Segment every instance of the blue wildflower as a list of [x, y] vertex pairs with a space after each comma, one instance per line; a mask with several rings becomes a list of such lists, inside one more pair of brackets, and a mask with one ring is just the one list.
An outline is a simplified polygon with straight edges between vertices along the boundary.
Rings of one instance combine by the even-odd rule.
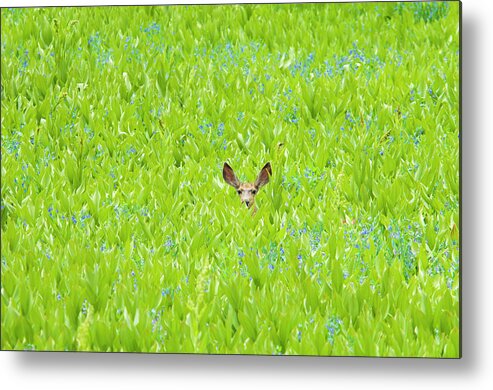
[[167, 236], [166, 242], [165, 242], [164, 246], [168, 248], [172, 246], [173, 246], [173, 242], [170, 236]]
[[224, 132], [224, 123], [220, 123], [217, 129], [217, 134], [219, 137], [223, 136]]

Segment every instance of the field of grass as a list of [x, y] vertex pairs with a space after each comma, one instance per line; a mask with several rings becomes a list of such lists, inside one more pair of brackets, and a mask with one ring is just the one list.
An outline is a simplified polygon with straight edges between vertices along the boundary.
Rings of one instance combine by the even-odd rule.
[[[459, 3], [377, 3], [337, 4], [1, 9], [1, 349], [12, 350], [129, 351], [240, 354], [296, 354], [307, 355], [459, 357]], [[257, 196], [258, 212], [253, 216], [222, 178], [222, 163], [229, 162], [241, 180], [253, 180], [266, 162], [271, 162], [273, 177]]]

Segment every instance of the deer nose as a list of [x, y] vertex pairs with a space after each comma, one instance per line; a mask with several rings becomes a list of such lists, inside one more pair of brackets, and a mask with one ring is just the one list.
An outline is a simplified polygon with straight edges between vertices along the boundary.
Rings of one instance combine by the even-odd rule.
[[248, 208], [250, 205], [250, 201], [246, 200], [245, 203], [247, 206]]

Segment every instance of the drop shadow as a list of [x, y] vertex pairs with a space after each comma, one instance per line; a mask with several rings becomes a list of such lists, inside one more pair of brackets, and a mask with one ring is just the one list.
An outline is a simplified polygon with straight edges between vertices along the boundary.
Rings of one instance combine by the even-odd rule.
[[477, 92], [480, 85], [478, 64], [479, 60], [479, 21], [468, 17], [462, 19], [462, 124], [461, 139], [462, 143], [461, 200], [461, 254], [462, 272], [461, 276], [462, 296], [462, 359], [421, 359], [309, 357], [298, 357], [284, 356], [280, 357], [232, 355], [194, 355], [119, 353], [47, 352], [11, 352], [13, 362], [20, 371], [32, 373], [49, 370], [78, 371], [82, 369], [109, 373], [127, 371], [137, 371], [141, 374], [174, 372], [182, 375], [193, 371], [195, 375], [204, 372], [221, 375], [225, 372], [251, 375], [253, 370], [258, 374], [322, 373], [327, 376], [336, 375], [365, 375], [371, 377], [381, 377], [402, 379], [403, 374], [430, 378], [435, 376], [460, 377], [478, 370], [478, 357], [480, 347], [478, 317], [480, 312], [479, 301], [479, 289], [475, 281], [479, 280], [479, 237], [475, 223], [481, 215], [478, 191], [480, 180], [480, 157], [477, 152], [482, 141], [478, 129], [479, 108]]

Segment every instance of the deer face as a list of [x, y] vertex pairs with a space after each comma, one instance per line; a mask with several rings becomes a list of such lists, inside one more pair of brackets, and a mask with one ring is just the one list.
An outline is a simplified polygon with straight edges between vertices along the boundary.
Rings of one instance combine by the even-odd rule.
[[257, 194], [258, 189], [256, 188], [254, 184], [248, 183], [241, 183], [238, 189], [237, 190], [238, 195], [240, 196], [241, 202], [246, 204], [247, 207], [251, 207], [254, 203], [254, 199], [256, 194]]
[[262, 187], [269, 182], [269, 179], [272, 174], [272, 170], [269, 162], [263, 167], [254, 183], [243, 183], [239, 181], [236, 177], [232, 168], [226, 163], [225, 163], [223, 167], [223, 177], [226, 182], [235, 188], [237, 192], [240, 197], [241, 202], [245, 204], [249, 209], [254, 205], [255, 197], [261, 187]]

